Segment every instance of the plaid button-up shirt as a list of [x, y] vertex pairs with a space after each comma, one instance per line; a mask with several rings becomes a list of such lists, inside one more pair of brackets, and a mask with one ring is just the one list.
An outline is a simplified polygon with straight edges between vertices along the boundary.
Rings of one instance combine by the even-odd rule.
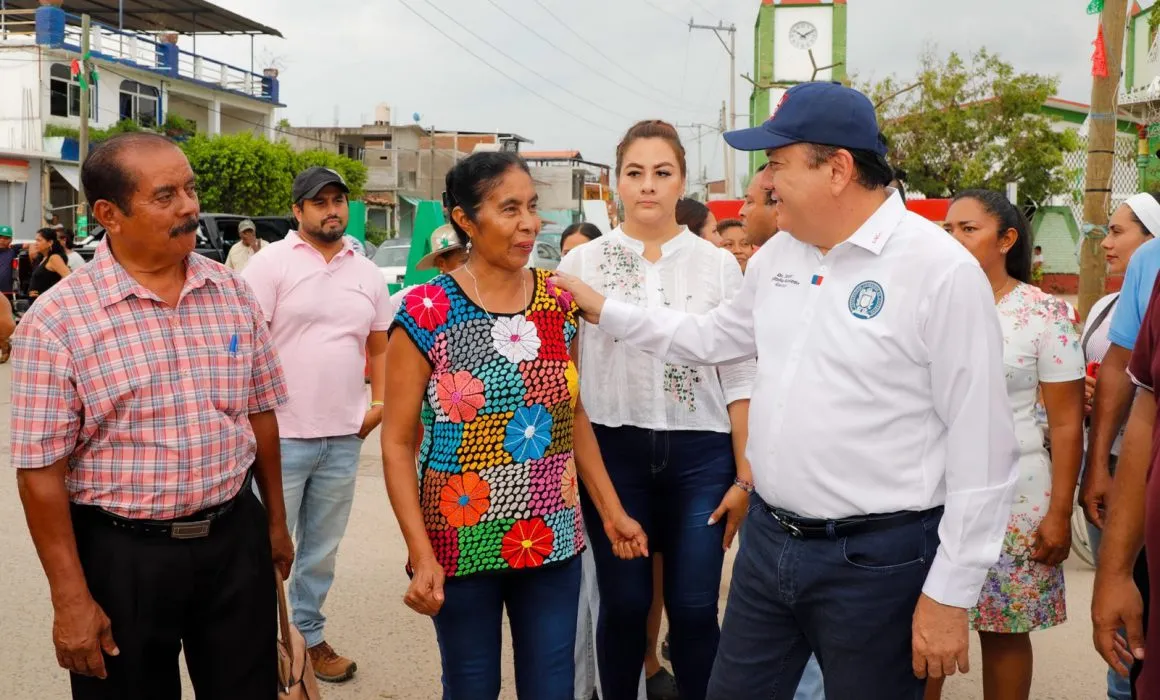
[[247, 416], [279, 407], [287, 398], [282, 371], [260, 307], [248, 285], [224, 267], [196, 254], [188, 257], [186, 279], [177, 307], [169, 307], [155, 294], [135, 282], [102, 243], [93, 260], [42, 295], [23, 318], [13, 338], [11, 455], [15, 468], [42, 468], [68, 456], [67, 485], [72, 503], [97, 506], [118, 515], [138, 519], [174, 519], [222, 503], [238, 492], [256, 456], [256, 441]]

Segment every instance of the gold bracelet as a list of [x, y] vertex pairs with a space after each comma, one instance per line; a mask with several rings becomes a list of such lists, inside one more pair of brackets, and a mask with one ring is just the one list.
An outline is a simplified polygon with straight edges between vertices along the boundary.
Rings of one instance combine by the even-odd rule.
[[377, 406], [381, 407], [385, 405], [383, 401], [371, 401], [370, 406], [372, 408]]

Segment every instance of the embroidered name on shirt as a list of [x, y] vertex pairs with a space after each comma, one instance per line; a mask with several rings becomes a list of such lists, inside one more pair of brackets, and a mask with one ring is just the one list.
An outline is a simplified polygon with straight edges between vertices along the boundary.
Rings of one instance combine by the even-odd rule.
[[790, 286], [798, 286], [801, 284], [794, 276], [779, 272], [773, 277], [772, 281], [775, 286], [783, 288]]

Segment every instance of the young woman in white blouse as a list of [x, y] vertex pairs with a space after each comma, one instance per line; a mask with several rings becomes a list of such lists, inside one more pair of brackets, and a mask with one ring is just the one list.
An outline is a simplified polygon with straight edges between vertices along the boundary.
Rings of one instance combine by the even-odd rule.
[[[1131, 258], [1139, 247], [1153, 238], [1155, 232], [1160, 231], [1160, 198], [1156, 194], [1140, 193], [1131, 197], [1115, 211], [1109, 222], [1108, 233], [1101, 244], [1106, 254], [1108, 275], [1123, 276]], [[1082, 339], [1082, 344], [1085, 360], [1091, 369], [1085, 379], [1085, 410], [1090, 413], [1099, 365], [1110, 348], [1109, 331], [1119, 296], [1118, 292], [1105, 296], [1096, 302], [1089, 312]], [[1128, 700], [1131, 696], [1131, 681], [1109, 667], [1107, 675], [1108, 700]], [[1112, 474], [1085, 474], [1085, 485], [1094, 482], [1101, 493], [1107, 493]], [[1101, 539], [1101, 529], [1089, 522], [1087, 526], [1092, 555], [1097, 555]], [[1112, 444], [1110, 465], [1114, 469], [1119, 453], [1123, 431]], [[1142, 554], [1137, 566], [1146, 577], [1146, 563]], [[1141, 589], [1147, 596], [1147, 586]], [[1085, 444], [1088, 433], [1085, 428]]]
[[[581, 395], [590, 415], [609, 474], [627, 511], [645, 527], [652, 552], [663, 551], [665, 608], [670, 622], [671, 657], [682, 700], [703, 700], [719, 641], [718, 600], [724, 554], [747, 512], [751, 475], [743, 456], [747, 435], [748, 408], [755, 368], [753, 362], [721, 368], [667, 364], [618, 342], [595, 326], [585, 325], [581, 332]], [[706, 313], [734, 294], [742, 284], [742, 272], [732, 256], [677, 223], [676, 206], [685, 189], [686, 157], [675, 128], [661, 121], [645, 121], [633, 126], [617, 148], [618, 191], [625, 208], [625, 223], [618, 229], [573, 251], [561, 263], [560, 269], [585, 281], [606, 296], [646, 306]], [[603, 533], [590, 531], [600, 590], [597, 654], [603, 700], [635, 700], [646, 647], [646, 624], [653, 595], [651, 562], [616, 560]], [[593, 505], [585, 498], [586, 518]]]

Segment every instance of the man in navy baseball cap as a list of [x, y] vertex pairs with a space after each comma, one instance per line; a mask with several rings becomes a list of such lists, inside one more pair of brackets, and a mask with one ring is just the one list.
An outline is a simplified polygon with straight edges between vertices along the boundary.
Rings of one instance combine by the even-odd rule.
[[879, 130], [873, 105], [868, 98], [858, 91], [833, 82], [809, 82], [794, 86], [785, 93], [771, 118], [760, 126], [725, 133], [724, 138], [732, 148], [744, 151], [769, 151], [799, 143], [809, 143], [870, 152], [885, 158], [887, 145]]
[[867, 97], [856, 90], [831, 82], [810, 82], [794, 86], [785, 93], [771, 118], [760, 126], [726, 133], [725, 140], [731, 147], [746, 151], [765, 151], [770, 163], [757, 177], [777, 201], [779, 228], [804, 241], [827, 250], [852, 232], [835, 239], [839, 229], [832, 220], [833, 208], [821, 204], [829, 196], [845, 200], [860, 199], [881, 203], [894, 174], [886, 160], [886, 142], [879, 130], [873, 105]]

